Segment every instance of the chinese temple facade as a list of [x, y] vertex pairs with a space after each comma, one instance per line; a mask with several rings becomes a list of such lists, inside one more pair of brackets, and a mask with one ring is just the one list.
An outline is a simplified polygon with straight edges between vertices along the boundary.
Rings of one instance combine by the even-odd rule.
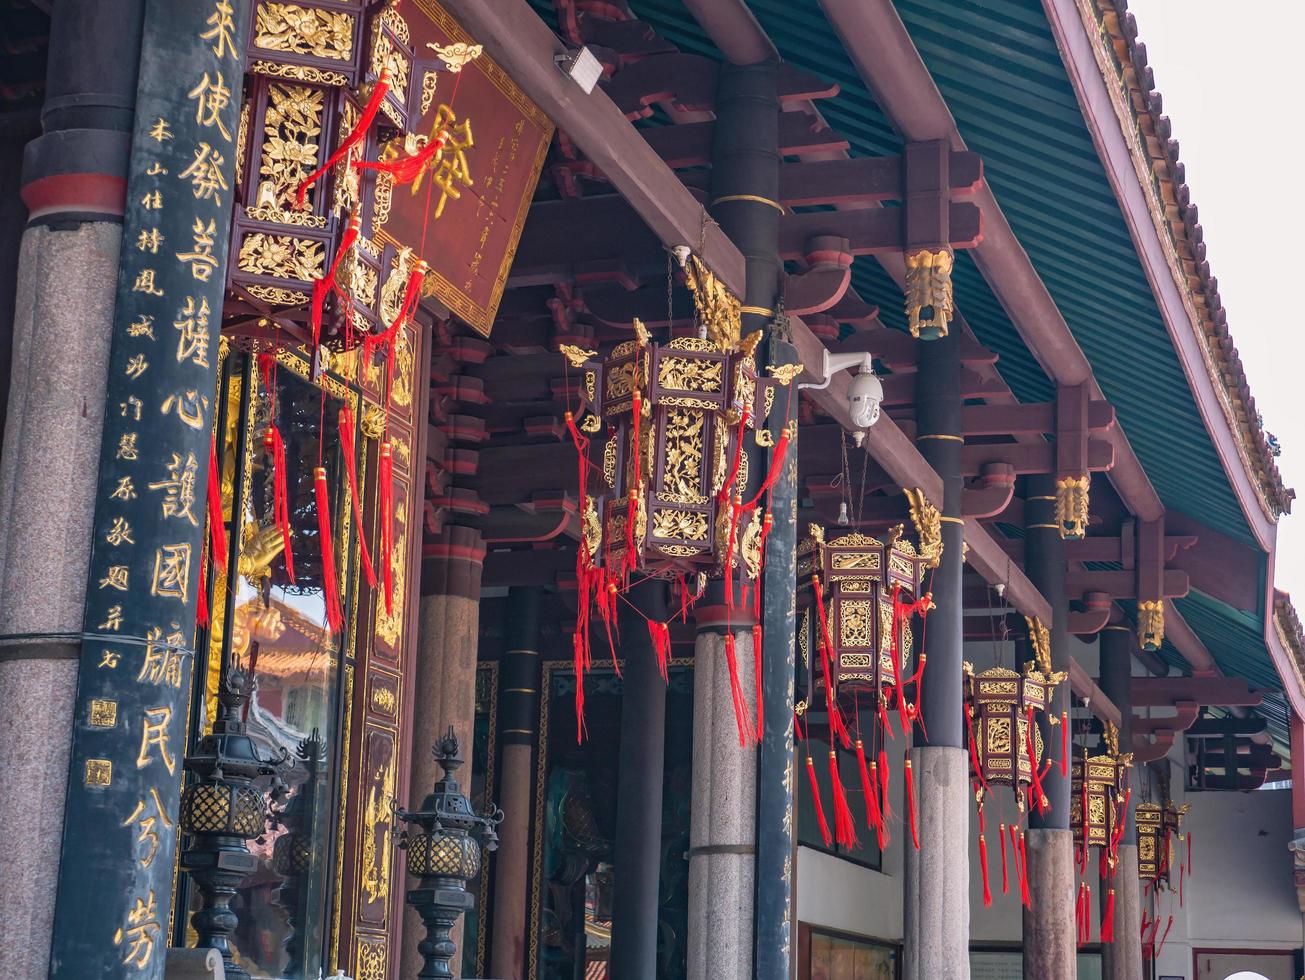
[[1297, 978], [1305, 974], [1305, 630], [1274, 578], [1277, 529], [1293, 502], [1246, 383], [1171, 127], [1124, 0], [0, 0], [0, 842], [0, 974], [20, 980], [107, 978], [686, 980]]

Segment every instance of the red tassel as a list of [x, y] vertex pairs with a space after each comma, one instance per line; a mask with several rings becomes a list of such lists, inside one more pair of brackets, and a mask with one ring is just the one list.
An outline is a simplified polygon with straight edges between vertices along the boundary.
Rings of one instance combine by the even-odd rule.
[[668, 626], [664, 623], [648, 620], [647, 627], [658, 663], [660, 674], [664, 682], [668, 682], [668, 661], [670, 654], [670, 642]]
[[876, 787], [868, 768], [862, 740], [857, 738], [855, 746], [866, 812], [867, 826], [876, 833], [881, 851], [884, 843], [882, 818], [878, 800]]
[[723, 566], [723, 571], [726, 589], [725, 594], [727, 608], [733, 609], [735, 603], [735, 582], [737, 575], [734, 568], [734, 553], [736, 545], [738, 525], [742, 509], [740, 498], [736, 496], [731, 505], [731, 512], [730, 523]]
[[880, 798], [882, 818], [887, 832], [892, 815], [889, 795], [890, 773], [886, 751], [881, 747], [878, 754], [877, 767], [880, 789]]
[[1174, 921], [1174, 916], [1168, 916], [1165, 930], [1160, 942], [1160, 945], [1156, 952], [1157, 958], [1162, 951]]
[[389, 86], [389, 70], [384, 68], [370, 97], [353, 129], [323, 165], [302, 181], [296, 189], [296, 207], [302, 209], [305, 205], [306, 195], [308, 188], [330, 170], [354, 148], [364, 137], [374, 121]]
[[756, 724], [755, 729], [755, 741], [760, 742], [764, 733], [764, 709], [763, 686], [762, 655], [763, 650], [762, 641], [762, 628], [760, 624], [752, 626], [752, 634], [754, 657], [755, 703], [754, 707]]
[[1076, 896], [1075, 917], [1075, 923], [1076, 941], [1077, 945], [1082, 946], [1086, 941], [1084, 937], [1085, 901], [1085, 883], [1080, 883]]
[[441, 132], [415, 153], [409, 156], [390, 161], [372, 161], [360, 160], [354, 164], [356, 169], [386, 173], [392, 178], [394, 186], [403, 186], [414, 182], [424, 171], [431, 161], [437, 157], [447, 143], [448, 137], [447, 132]]
[[227, 534], [223, 518], [220, 483], [215, 440], [211, 438], [207, 484], [207, 505], [212, 552], [214, 560], [221, 570], [226, 571], [228, 564]]
[[1024, 834], [1020, 833], [1019, 838], [1018, 859], [1017, 863], [1020, 877], [1021, 896], [1022, 904], [1027, 908], [1032, 908], [1027, 875], [1027, 860], [1026, 843]]
[[819, 576], [813, 575], [812, 580], [816, 606], [816, 616], [821, 627], [820, 642], [821, 659], [826, 691], [826, 698], [831, 737], [840, 740], [844, 748], [851, 749], [851, 740], [837, 702], [831, 672], [830, 662], [835, 648], [829, 630], [829, 625], [824, 603]]
[[349, 219], [332, 262], [325, 275], [313, 281], [310, 308], [311, 335], [314, 348], [319, 346], [325, 299], [329, 293], [335, 292], [340, 295], [342, 303], [350, 302], [350, 297], [338, 286], [337, 277], [339, 266], [354, 245], [360, 233], [360, 220], [357, 214], [352, 214]]
[[1185, 865], [1180, 863], [1179, 868], [1179, 889], [1180, 907], [1183, 907], [1185, 903], [1184, 898], [1184, 893]]
[[273, 523], [280, 529], [283, 542], [283, 557], [288, 580], [292, 586], [296, 583], [293, 560], [287, 486], [287, 473], [284, 442], [278, 429], [274, 423], [269, 423], [264, 440], [265, 450], [272, 456], [273, 501]]
[[320, 549], [322, 562], [322, 581], [328, 626], [333, 634], [343, 627], [343, 613], [337, 583], [333, 541], [331, 529], [329, 502], [325, 467], [318, 466], [314, 470], [314, 478]]
[[984, 834], [980, 832], [978, 841], [979, 857], [981, 869], [983, 892], [983, 903], [986, 908], [992, 905], [992, 895], [990, 889], [987, 848]]
[[353, 512], [358, 530], [358, 536], [363, 567], [369, 587], [374, 591], [378, 585], [366, 542], [360, 496], [358, 488], [356, 448], [354, 440], [355, 423], [351, 408], [346, 404], [340, 410], [338, 417], [338, 427], [341, 451], [345, 464]]
[[730, 679], [732, 699], [736, 717], [740, 747], [747, 747], [749, 740], [749, 735], [752, 729], [749, 719], [745, 697], [739, 678], [734, 636], [733, 632], [726, 632], [724, 641], [727, 664]]
[[743, 435], [749, 419], [749, 410], [746, 404], [742, 410], [741, 416], [737, 429], [735, 448], [727, 479], [718, 492], [716, 499], [718, 504], [722, 504], [730, 499], [730, 492], [740, 470], [744, 440]]
[[887, 697], [881, 692], [878, 702], [878, 714], [880, 723], [886, 737], [891, 740], [895, 738], [895, 734], [891, 724], [890, 717], [887, 712]]
[[1115, 942], [1114, 930], [1115, 908], [1115, 888], [1108, 888], [1106, 903], [1101, 923], [1100, 938], [1102, 943], [1111, 943]]
[[1001, 856], [1002, 882], [1002, 894], [1008, 894], [1009, 889], [1006, 838], [1006, 825], [1003, 823], [999, 825], [999, 836]]
[[1044, 792], [1039, 771], [1039, 764], [1036, 755], [1034, 738], [1033, 734], [1035, 721], [1034, 710], [1031, 706], [1027, 712], [1026, 737], [1026, 748], [1031, 770], [1031, 789], [1035, 791], [1035, 799], [1040, 813], [1044, 813], [1049, 805], [1049, 801]]
[[382, 570], [386, 611], [388, 615], [393, 615], [393, 522], [395, 513], [393, 499], [393, 471], [392, 448], [390, 443], [388, 440], [381, 442], [378, 469], [378, 492], [381, 521], [381, 550], [380, 559]]
[[973, 729], [973, 711], [972, 706], [967, 704], [965, 708], [965, 713], [967, 728], [969, 754], [975, 779], [985, 792], [989, 790], [978, 758], [977, 745]]
[[1069, 745], [1070, 741], [1069, 718], [1069, 713], [1065, 710], [1062, 714], [1061, 730], [1062, 729], [1062, 747], [1060, 762], [1060, 773], [1062, 778], [1069, 778]]
[[763, 495], [769, 491], [778, 478], [784, 463], [790, 442], [790, 432], [787, 425], [777, 440], [771, 454], [771, 462], [767, 474], [755, 495], [745, 509], [751, 510], [756, 507]]
[[844, 848], [853, 849], [859, 846], [854, 824], [840, 775], [836, 753], [832, 748], [829, 753], [829, 762], [835, 818], [835, 834], [837, 843]]
[[196, 626], [201, 627], [209, 627], [210, 617], [207, 594], [208, 568], [207, 554], [201, 557], [200, 570], [200, 577], [198, 589], [198, 600], [196, 616]]
[[920, 848], [917, 825], [914, 791], [912, 765], [909, 756], [905, 758], [904, 765], [906, 796], [910, 828], [914, 847], [917, 852]]
[[1187, 854], [1187, 872], [1190, 876], [1192, 867], [1192, 833], [1189, 831], [1186, 836]]
[[819, 788], [811, 757], [808, 755], [806, 759], [806, 765], [814, 807], [818, 823], [818, 827], [825, 847], [830, 847], [833, 842], [822, 806]]

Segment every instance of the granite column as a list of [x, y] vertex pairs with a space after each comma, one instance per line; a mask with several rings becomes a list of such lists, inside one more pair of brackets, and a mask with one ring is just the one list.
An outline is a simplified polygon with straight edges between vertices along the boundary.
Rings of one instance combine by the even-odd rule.
[[[1074, 904], [1075, 883], [1072, 832], [1069, 828], [1070, 779], [1060, 773], [1061, 739], [1060, 727], [1050, 725], [1050, 718], [1061, 719], [1069, 706], [1069, 684], [1059, 684], [1048, 710], [1037, 717], [1048, 759], [1054, 760], [1042, 784], [1050, 804], [1044, 812], [1031, 809], [1027, 839], [1027, 874], [1032, 907], [1023, 910], [1024, 970], [1025, 980], [1072, 980], [1076, 972], [1076, 946]], [[1025, 511], [1026, 527], [1025, 554], [1027, 576], [1052, 607], [1052, 621], [1049, 625], [1052, 668], [1058, 671], [1069, 670], [1068, 606], [1065, 587], [1067, 569], [1064, 542], [1056, 515], [1056, 482], [1054, 476], [1039, 475], [1028, 477]]]
[[95, 499], [144, 8], [144, 0], [105, 0], [92, 4], [56, 3], [51, 16], [46, 102], [41, 111], [42, 134], [25, 148], [21, 195], [29, 216], [20, 246], [12, 342], [12, 372], [0, 469], [0, 642], [0, 838], [23, 842], [6, 861], [6, 900], [0, 904], [0, 975], [43, 978], [48, 967]]

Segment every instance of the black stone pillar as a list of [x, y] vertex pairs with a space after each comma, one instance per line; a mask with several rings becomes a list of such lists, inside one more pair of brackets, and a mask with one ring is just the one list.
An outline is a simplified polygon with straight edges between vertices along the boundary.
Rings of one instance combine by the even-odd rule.
[[[500, 843], [495, 858], [492, 903], [490, 976], [503, 980], [521, 980], [525, 975], [524, 954], [531, 864], [529, 856], [532, 788], [534, 777], [532, 756], [538, 732], [540, 671], [538, 647], [539, 608], [543, 591], [538, 587], [514, 587], [509, 591], [507, 607], [506, 645], [500, 665], [498, 710], [499, 728], [497, 736], [500, 758], [495, 796], [505, 815], [499, 830]], [[481, 909], [483, 931], [487, 912]]]
[[[908, 980], [931, 980], [935, 977], [968, 975], [969, 912], [968, 861], [957, 858], [968, 853], [968, 813], [973, 800], [969, 791], [968, 759], [963, 739], [963, 621], [962, 588], [964, 527], [961, 512], [963, 433], [961, 418], [959, 331], [951, 331], [944, 338], [918, 343], [917, 443], [922, 454], [942, 479], [941, 532], [944, 549], [931, 586], [935, 609], [929, 613], [927, 659], [920, 708], [928, 736], [910, 752], [918, 811], [920, 850], [905, 844], [904, 928], [904, 977]], [[904, 793], [898, 806], [907, 806]]]
[[962, 698], [963, 620], [962, 587], [964, 531], [961, 512], [963, 439], [961, 419], [959, 331], [950, 331], [946, 337], [918, 344], [919, 383], [917, 387], [918, 448], [943, 481], [942, 531], [943, 549], [940, 565], [933, 574], [932, 591], [935, 608], [928, 616], [928, 657], [921, 711], [928, 731], [923, 743], [932, 746], [964, 747]]
[[[1075, 968], [1076, 942], [1073, 909], [1074, 878], [1072, 833], [1069, 829], [1070, 778], [1061, 775], [1060, 765], [1062, 738], [1060, 726], [1050, 724], [1051, 716], [1060, 719], [1069, 706], [1069, 683], [1059, 684], [1048, 710], [1037, 718], [1046, 751], [1045, 758], [1053, 761], [1042, 784], [1050, 805], [1041, 813], [1035, 805], [1030, 811], [1027, 841], [1027, 872], [1032, 908], [1023, 911], [1024, 951], [1024, 978], [1038, 980], [1051, 976], [1072, 976]], [[1056, 513], [1056, 488], [1054, 476], [1040, 475], [1027, 478], [1026, 509], [1025, 569], [1030, 580], [1052, 607], [1052, 622], [1042, 624], [1049, 628], [1052, 669], [1065, 672], [1069, 666], [1065, 547]]]
[[646, 581], [631, 588], [628, 598], [638, 611], [622, 603], [619, 623], [623, 664], [621, 732], [617, 797], [610, 976], [634, 980], [655, 980], [657, 973], [657, 945], [662, 823], [666, 690], [645, 618], [662, 623], [667, 619], [666, 584], [660, 581]]
[[[1142, 975], [1141, 945], [1133, 940], [1141, 928], [1141, 908], [1134, 812], [1133, 807], [1140, 793], [1137, 769], [1129, 770], [1128, 784], [1134, 791], [1127, 810], [1125, 827], [1117, 852], [1113, 877], [1101, 880], [1098, 895], [1103, 914], [1110, 890], [1115, 892], [1114, 931], [1118, 941], [1102, 945], [1102, 980], [1131, 980]], [[1132, 727], [1131, 670], [1135, 641], [1132, 628], [1122, 624], [1109, 624], [1100, 635], [1100, 689], [1119, 709], [1121, 716], [1119, 737], [1121, 752], [1132, 752]]]
[[[1065, 586], [1067, 567], [1064, 542], [1056, 516], [1056, 489], [1054, 477], [1040, 475], [1028, 477], [1025, 510], [1026, 529], [1025, 550], [1025, 569], [1031, 582], [1052, 607], [1052, 622], [1042, 624], [1049, 628], [1052, 665], [1054, 670], [1067, 672], [1069, 665], [1068, 605]], [[1042, 784], [1051, 804], [1044, 814], [1034, 807], [1029, 816], [1030, 828], [1069, 829], [1070, 779], [1061, 775], [1060, 760], [1062, 740], [1059, 726], [1050, 725], [1050, 718], [1060, 719], [1069, 708], [1070, 685], [1066, 682], [1058, 686], [1048, 711], [1039, 715], [1039, 724], [1048, 758], [1056, 760]]]

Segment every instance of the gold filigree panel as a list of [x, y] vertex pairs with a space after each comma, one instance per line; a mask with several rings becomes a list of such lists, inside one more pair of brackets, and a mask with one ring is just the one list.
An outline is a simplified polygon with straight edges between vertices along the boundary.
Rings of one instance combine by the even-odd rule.
[[702, 512], [664, 508], [655, 508], [653, 512], [653, 536], [657, 538], [672, 538], [706, 542], [708, 538], [708, 524], [706, 516]]
[[290, 213], [296, 213], [293, 206], [297, 187], [317, 166], [325, 95], [323, 90], [300, 85], [274, 83], [269, 86], [268, 104], [265, 111], [259, 171], [260, 183], [256, 204], [260, 207], [270, 207]]
[[247, 235], [242, 242], [237, 260], [237, 267], [243, 272], [309, 282], [321, 277], [325, 268], [325, 256], [323, 242], [315, 240], [298, 238], [293, 236], [255, 232]]
[[667, 415], [664, 431], [663, 452], [665, 457], [662, 476], [661, 492], [674, 495], [682, 501], [700, 500], [704, 446], [705, 414], [684, 409], [672, 409]]
[[347, 12], [275, 2], [261, 4], [256, 11], [253, 44], [259, 49], [340, 61], [351, 61], [353, 48], [354, 18]]
[[663, 388], [681, 391], [719, 393], [722, 389], [723, 381], [722, 372], [724, 362], [699, 358], [665, 357], [660, 360], [658, 371], [658, 384]]

